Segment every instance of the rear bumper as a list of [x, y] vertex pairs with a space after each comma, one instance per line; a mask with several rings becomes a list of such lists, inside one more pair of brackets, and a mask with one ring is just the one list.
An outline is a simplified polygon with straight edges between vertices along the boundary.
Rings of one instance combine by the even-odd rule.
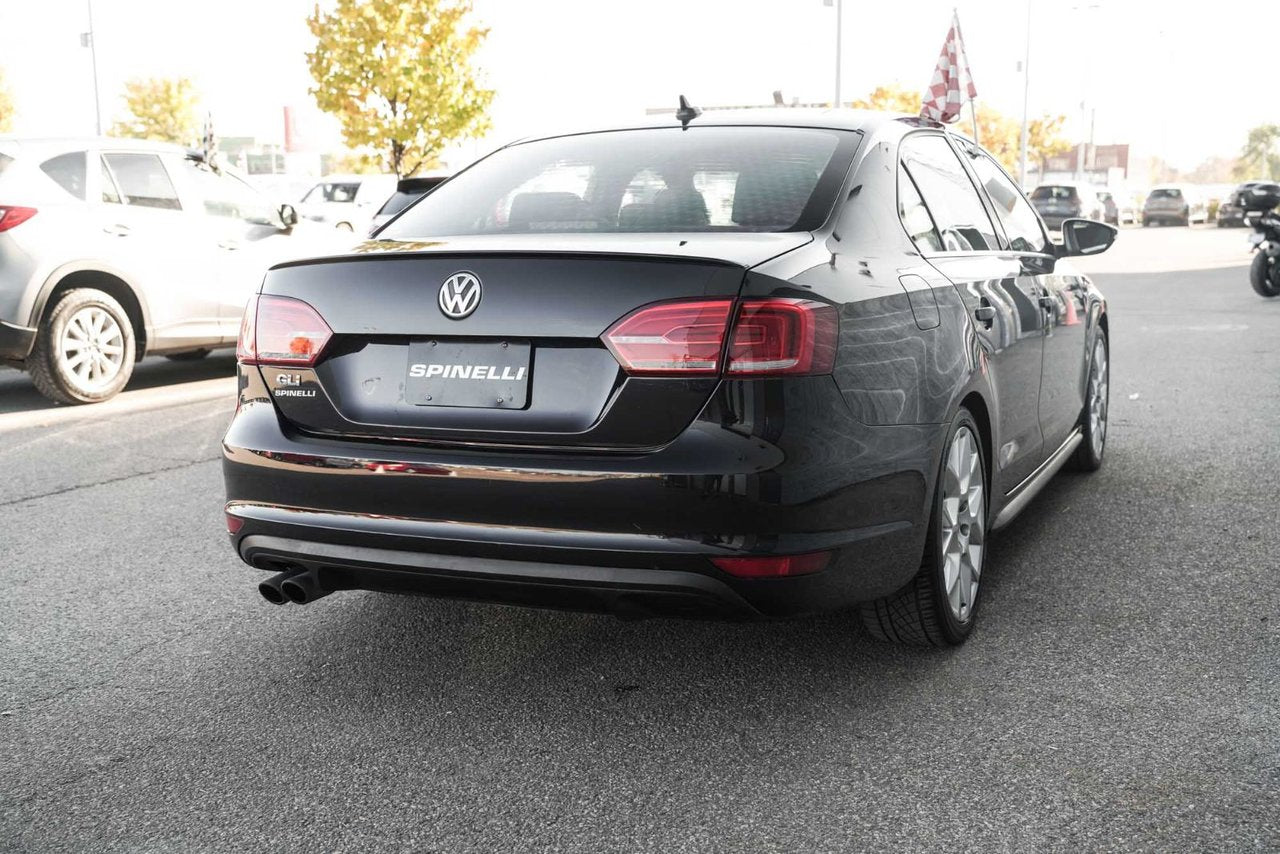
[[24, 362], [33, 348], [37, 329], [24, 327], [0, 320], [0, 361], [15, 362]]
[[[323, 584], [333, 589], [373, 589], [632, 615], [661, 614], [738, 618], [787, 617], [834, 609], [888, 594], [909, 580], [919, 564], [944, 429], [941, 425], [865, 426], [853, 420], [829, 376], [797, 380], [737, 381], [718, 392], [700, 418], [666, 448], [644, 454], [576, 455], [528, 451], [473, 451], [424, 446], [342, 442], [299, 434], [283, 424], [272, 404], [247, 387], [223, 445], [228, 514], [241, 522], [231, 541], [241, 559], [262, 570], [299, 566], [319, 570]], [[719, 556], [798, 554], [831, 551], [828, 568], [808, 576], [745, 580], [720, 571], [710, 559]], [[778, 410], [754, 413], [762, 435], [743, 434], [725, 407], [752, 398]], [[743, 394], [742, 383], [770, 384], [768, 391]], [[241, 378], [249, 387], [260, 382], [254, 370]]]

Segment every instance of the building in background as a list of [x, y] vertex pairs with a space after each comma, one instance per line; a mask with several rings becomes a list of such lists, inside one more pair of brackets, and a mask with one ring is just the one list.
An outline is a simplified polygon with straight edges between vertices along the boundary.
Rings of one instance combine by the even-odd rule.
[[1102, 145], [1080, 144], [1064, 154], [1043, 159], [1038, 168], [1029, 170], [1028, 185], [1060, 181], [1081, 180], [1098, 186], [1119, 187], [1129, 186], [1136, 187], [1145, 186], [1157, 181], [1153, 171], [1157, 166], [1157, 161], [1152, 155], [1140, 151], [1128, 143]]

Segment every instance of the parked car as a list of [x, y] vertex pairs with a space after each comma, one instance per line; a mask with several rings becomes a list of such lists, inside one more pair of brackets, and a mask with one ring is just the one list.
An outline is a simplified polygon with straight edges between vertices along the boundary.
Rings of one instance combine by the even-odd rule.
[[1096, 192], [1097, 196], [1104, 206], [1104, 221], [1114, 225], [1136, 224], [1139, 220], [1139, 208], [1133, 195], [1122, 190], [1103, 189]]
[[1198, 189], [1190, 185], [1174, 184], [1153, 187], [1146, 197], [1143, 209], [1143, 225], [1160, 224], [1176, 224], [1186, 226], [1196, 222], [1205, 223], [1209, 217], [1207, 200]]
[[1057, 245], [1015, 183], [987, 152], [921, 119], [851, 111], [746, 111], [703, 116], [685, 107], [673, 121], [654, 116], [631, 128], [529, 139], [501, 149], [443, 184], [352, 253], [273, 267], [245, 318], [239, 350], [240, 403], [223, 441], [227, 529], [239, 557], [268, 575], [259, 590], [270, 602], [311, 602], [334, 591], [363, 588], [620, 613], [782, 617], [855, 606], [878, 638], [938, 645], [961, 643], [977, 615], [988, 536], [1014, 517], [1063, 465], [1098, 469], [1105, 450], [1110, 362], [1106, 301], [1066, 257], [1104, 251], [1117, 232], [1103, 223], [1067, 219]]
[[299, 223], [293, 207], [273, 204], [230, 170], [212, 168], [199, 153], [160, 143], [110, 139], [40, 140], [0, 137], [0, 360], [26, 370], [43, 395], [63, 403], [89, 403], [113, 397], [128, 382], [135, 360], [152, 353], [194, 359], [216, 348], [234, 346], [243, 307], [269, 265], [290, 256], [333, 249], [333, 231]]
[[386, 200], [373, 216], [369, 231], [370, 235], [401, 211], [445, 181], [448, 176], [437, 175], [415, 177], [402, 179], [397, 183], [395, 192]]
[[1218, 211], [1218, 227], [1245, 226], [1249, 220], [1280, 205], [1280, 183], [1265, 181], [1251, 181], [1240, 184], [1221, 204]]
[[1105, 205], [1091, 185], [1073, 182], [1044, 183], [1034, 189], [1029, 198], [1037, 211], [1051, 229], [1060, 229], [1064, 220], [1072, 218], [1083, 218], [1102, 221], [1106, 213]]
[[299, 210], [302, 217], [313, 222], [323, 223], [344, 231], [367, 234], [374, 214], [378, 209], [395, 190], [396, 180], [395, 175], [332, 175], [324, 178], [313, 186], [301, 199]]

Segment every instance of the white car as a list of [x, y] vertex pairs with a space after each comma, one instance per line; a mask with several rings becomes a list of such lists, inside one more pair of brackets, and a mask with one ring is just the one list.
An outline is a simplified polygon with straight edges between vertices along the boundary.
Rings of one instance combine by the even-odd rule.
[[303, 197], [299, 206], [300, 215], [308, 220], [329, 225], [344, 231], [366, 234], [378, 209], [396, 190], [397, 180], [395, 175], [330, 175], [317, 182]]
[[338, 249], [349, 242], [331, 229], [299, 222], [293, 206], [274, 204], [231, 171], [211, 167], [200, 154], [162, 143], [113, 139], [37, 140], [0, 137], [0, 361], [27, 371], [42, 394], [62, 403], [89, 403], [113, 397], [128, 381], [135, 361], [150, 353], [194, 359], [215, 348], [235, 346], [245, 305], [271, 263]]

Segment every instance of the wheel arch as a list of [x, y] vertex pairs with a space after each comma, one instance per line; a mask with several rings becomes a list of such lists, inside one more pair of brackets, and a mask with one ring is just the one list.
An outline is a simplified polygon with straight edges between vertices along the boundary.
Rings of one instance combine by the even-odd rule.
[[[986, 480], [987, 484], [994, 485], [993, 470], [994, 460], [993, 456], [994, 440], [991, 416], [987, 401], [979, 391], [973, 389], [960, 402], [957, 410], [962, 407], [969, 411], [978, 427], [983, 448], [983, 456]], [[989, 487], [989, 506], [991, 489]]]
[[93, 288], [104, 292], [116, 299], [125, 310], [134, 329], [136, 345], [135, 359], [141, 359], [146, 352], [150, 319], [147, 303], [124, 276], [101, 265], [70, 265], [60, 268], [46, 280], [32, 308], [30, 325], [37, 328], [44, 322], [62, 294], [75, 288]]

